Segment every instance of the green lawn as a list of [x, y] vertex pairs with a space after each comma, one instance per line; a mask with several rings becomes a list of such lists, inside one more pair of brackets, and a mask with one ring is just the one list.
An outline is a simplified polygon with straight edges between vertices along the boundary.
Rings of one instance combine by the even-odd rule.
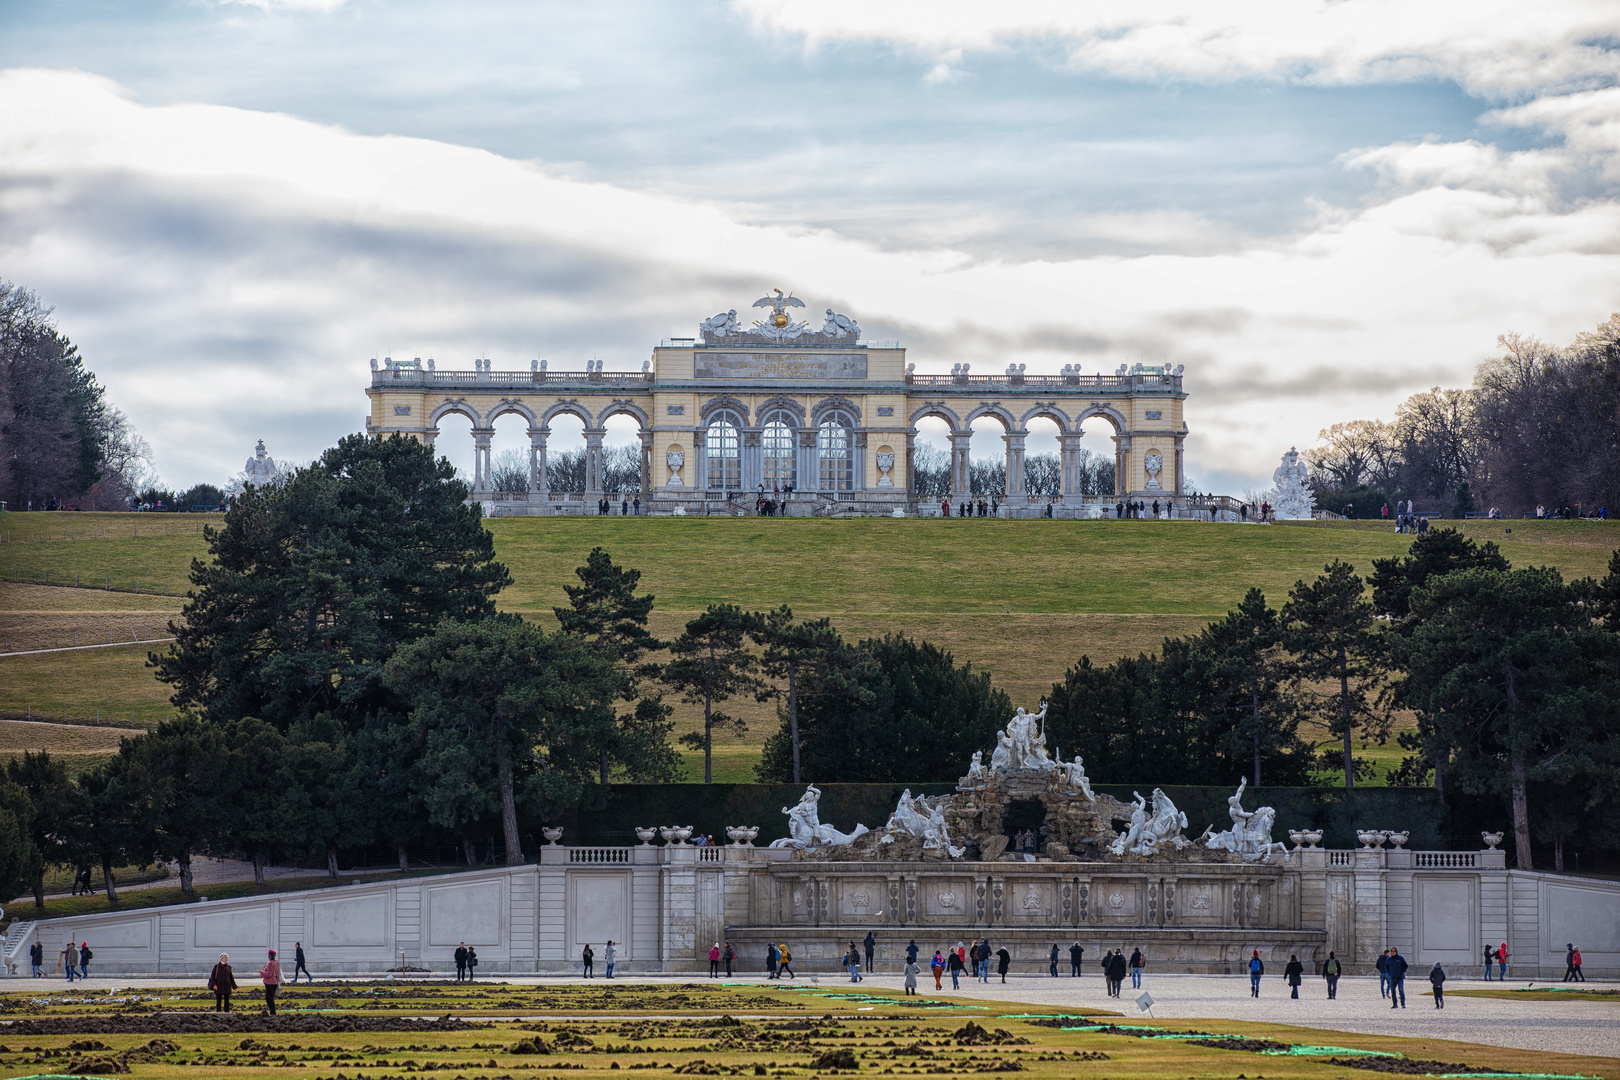
[[[897, 631], [935, 641], [993, 677], [1017, 702], [1032, 705], [1084, 654], [1099, 662], [1157, 647], [1165, 636], [1193, 633], [1234, 606], [1250, 586], [1258, 586], [1278, 605], [1296, 580], [1313, 576], [1332, 558], [1348, 560], [1366, 575], [1373, 559], [1403, 552], [1412, 540], [1380, 522], [1293, 523], [1267, 527], [1178, 522], [633, 518], [497, 518], [488, 524], [515, 579], [498, 604], [547, 624], [589, 548], [603, 545], [618, 562], [643, 570], [643, 588], [657, 597], [652, 629], [666, 637], [710, 603], [731, 602], [755, 609], [790, 604], [800, 616], [828, 616], [852, 639]], [[126, 630], [151, 636], [177, 609], [188, 565], [206, 553], [198, 529], [206, 515], [0, 514], [0, 575], [19, 584], [0, 584], [0, 630], [20, 641], [50, 633], [61, 643], [95, 640]], [[143, 664], [150, 645], [0, 659], [0, 716], [42, 714], [82, 721], [100, 715], [150, 724], [172, 712], [166, 693]], [[1514, 565], [1554, 565], [1568, 577], [1601, 576], [1620, 537], [1620, 524], [1592, 522], [1472, 521], [1462, 525], [1470, 536], [1498, 541]], [[747, 735], [717, 745], [716, 779], [750, 779], [760, 743], [776, 724], [772, 707], [743, 702], [733, 709], [751, 724]], [[38, 587], [48, 574], [52, 584], [74, 580], [143, 589], [141, 596], [88, 589]], [[1393, 743], [1366, 752], [1385, 768], [1397, 764], [1403, 754]], [[697, 711], [682, 704], [676, 714], [679, 731], [693, 728]], [[701, 758], [691, 755], [687, 775], [701, 777]]]

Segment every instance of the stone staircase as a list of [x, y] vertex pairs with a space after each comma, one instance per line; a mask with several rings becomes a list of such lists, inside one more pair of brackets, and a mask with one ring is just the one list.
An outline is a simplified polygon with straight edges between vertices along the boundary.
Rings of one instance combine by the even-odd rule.
[[18, 975], [18, 968], [30, 944], [37, 923], [32, 920], [17, 919], [12, 922], [5, 936], [3, 944], [3, 959], [6, 975]]

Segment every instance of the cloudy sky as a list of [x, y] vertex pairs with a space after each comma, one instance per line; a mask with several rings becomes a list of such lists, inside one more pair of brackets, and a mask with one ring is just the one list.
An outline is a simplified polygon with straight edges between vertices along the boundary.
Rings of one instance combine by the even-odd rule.
[[[776, 286], [857, 317], [869, 337], [900, 339], [922, 372], [1026, 362], [1032, 373], [1166, 360], [1188, 365], [1189, 475], [1207, 489], [1236, 493], [1267, 479], [1281, 452], [1337, 420], [1389, 414], [1402, 396], [1435, 385], [1462, 385], [1508, 329], [1563, 343], [1620, 307], [1620, 10], [1611, 2], [1347, 0], [923, 3], [840, 0], [669, 4], [416, 3], [387, 0], [0, 2], [0, 276], [35, 288], [155, 449], [165, 482], [224, 481], [262, 436], [277, 456], [303, 460], [362, 424], [371, 356], [434, 356], [442, 368], [489, 355], [497, 368], [576, 368], [595, 355], [611, 369], [636, 370], [657, 341]], [[439, 444], [468, 463], [471, 443], [458, 431]]]

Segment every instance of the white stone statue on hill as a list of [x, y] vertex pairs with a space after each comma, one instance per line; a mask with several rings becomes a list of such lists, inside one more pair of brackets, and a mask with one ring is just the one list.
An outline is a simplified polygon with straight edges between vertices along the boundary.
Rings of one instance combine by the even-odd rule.
[[1019, 706], [1005, 729], [997, 734], [997, 746], [991, 757], [991, 772], [1015, 770], [1055, 771], [1061, 766], [1048, 755], [1042, 722], [1046, 714], [1047, 706], [1043, 701], [1040, 713], [1030, 714]]
[[794, 807], [784, 807], [782, 811], [788, 818], [790, 836], [772, 842], [771, 847], [809, 849], [829, 845], [847, 845], [869, 831], [863, 824], [857, 824], [853, 832], [847, 834], [819, 821], [818, 804], [822, 792], [812, 784]]
[[960, 858], [966, 848], [951, 845], [943, 810], [950, 802], [950, 796], [942, 796], [931, 799], [925, 796], [912, 797], [908, 787], [903, 793], [886, 827], [889, 831], [921, 838], [924, 850], [943, 850], [952, 858]]
[[1309, 471], [1295, 447], [1283, 455], [1281, 465], [1273, 472], [1274, 486], [1267, 499], [1272, 503], [1274, 517], [1278, 520], [1310, 520], [1314, 506], [1314, 496], [1307, 484]]

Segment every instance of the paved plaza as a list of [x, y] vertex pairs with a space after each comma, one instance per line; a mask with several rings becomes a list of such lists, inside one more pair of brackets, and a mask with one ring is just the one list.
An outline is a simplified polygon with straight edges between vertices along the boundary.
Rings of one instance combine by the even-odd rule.
[[[1433, 1039], [1598, 1056], [1620, 1060], [1620, 1002], [1513, 1000], [1448, 996], [1445, 1010], [1435, 1010], [1426, 981], [1409, 980], [1408, 1008], [1394, 1011], [1380, 995], [1375, 977], [1344, 977], [1336, 1001], [1327, 1001], [1322, 979], [1306, 979], [1299, 1000], [1292, 1000], [1280, 976], [1266, 975], [1259, 1000], [1250, 998], [1248, 976], [1166, 975], [1145, 977], [1142, 991], [1132, 990], [1127, 979], [1121, 999], [1108, 999], [1102, 978], [1089, 968], [1083, 978], [1015, 975], [1004, 986], [994, 975], [989, 985], [965, 981], [959, 991], [944, 990], [939, 997], [1021, 1003], [1047, 1010], [1083, 1007], [1112, 1009], [1144, 1022], [1236, 1020], [1288, 1024], [1331, 1031]], [[31, 990], [61, 996], [126, 989], [155, 990], [171, 986], [199, 987], [204, 978], [126, 977], [78, 980], [69, 987], [61, 978], [34, 980], [19, 978], [0, 981], [0, 990], [14, 992]], [[480, 981], [515, 985], [552, 986], [580, 981], [572, 977], [504, 976]], [[897, 973], [878, 972], [860, 983], [862, 990], [900, 990], [903, 978]], [[847, 977], [837, 972], [801, 976], [797, 983], [837, 989], [849, 986]], [[628, 975], [625, 984], [706, 982], [698, 975], [666, 976]], [[1152, 1019], [1138, 1009], [1135, 997], [1145, 991], [1153, 997]], [[1446, 984], [1454, 990], [1484, 988], [1481, 980], [1457, 979]], [[377, 976], [317, 979], [317, 984], [346, 981], [377, 981]], [[762, 976], [752, 975], [730, 980], [730, 984], [766, 984]], [[1591, 981], [1585, 987], [1616, 989], [1620, 984]], [[935, 996], [926, 974], [920, 989], [927, 996]], [[1491, 983], [1492, 987], [1516, 988], [1527, 983]]]

